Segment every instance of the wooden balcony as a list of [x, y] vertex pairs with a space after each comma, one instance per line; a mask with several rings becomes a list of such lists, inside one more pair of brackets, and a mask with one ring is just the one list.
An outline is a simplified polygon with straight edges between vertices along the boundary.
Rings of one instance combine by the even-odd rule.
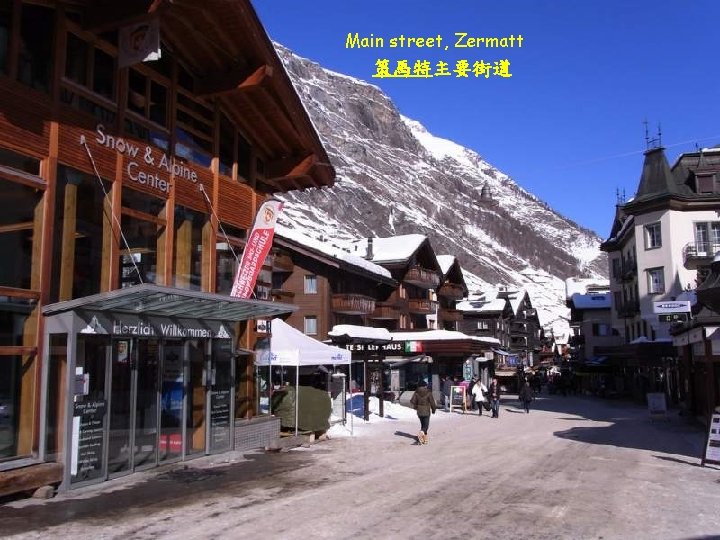
[[418, 266], [412, 266], [407, 272], [403, 280], [406, 283], [428, 289], [436, 289], [440, 283], [440, 276], [434, 271]]
[[356, 294], [334, 294], [332, 297], [332, 312], [349, 315], [367, 315], [371, 314], [375, 311], [376, 307], [375, 299], [367, 296]]
[[426, 299], [408, 299], [408, 312], [414, 314], [431, 314], [435, 313], [437, 307], [437, 303]]
[[462, 286], [457, 284], [451, 283], [445, 283], [439, 288], [438, 295], [449, 299], [456, 300], [461, 300], [464, 296], [464, 290]]
[[381, 303], [376, 303], [374, 311], [368, 316], [370, 319], [383, 320], [398, 320], [400, 316], [400, 312], [395, 304]]
[[295, 294], [294, 292], [281, 289], [271, 289], [270, 293], [272, 300], [283, 302], [291, 302], [294, 298]]
[[439, 309], [439, 318], [445, 321], [458, 322], [463, 320], [463, 313], [461, 310], [451, 309]]

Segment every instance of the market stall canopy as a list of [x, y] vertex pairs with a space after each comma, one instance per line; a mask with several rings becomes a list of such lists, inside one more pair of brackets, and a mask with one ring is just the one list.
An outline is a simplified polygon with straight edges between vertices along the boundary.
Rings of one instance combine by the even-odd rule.
[[279, 319], [272, 319], [271, 324], [270, 348], [257, 351], [255, 366], [281, 365], [286, 366], [296, 366], [334, 364], [349, 364], [351, 360], [351, 352], [345, 349], [325, 344], [308, 336]]

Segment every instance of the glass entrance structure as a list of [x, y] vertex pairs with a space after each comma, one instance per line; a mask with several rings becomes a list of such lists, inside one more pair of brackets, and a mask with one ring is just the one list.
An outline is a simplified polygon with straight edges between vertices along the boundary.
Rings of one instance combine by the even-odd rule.
[[[250, 316], [267, 317], [291, 311], [295, 308], [284, 304], [239, 299], [199, 292], [145, 284], [46, 306], [48, 365], [43, 378], [45, 391], [42, 406], [46, 410], [42, 439], [44, 456], [65, 461], [63, 487], [68, 488], [99, 482], [169, 462], [230, 450], [234, 442], [235, 384], [234, 339], [236, 322]], [[58, 455], [57, 448], [67, 448], [65, 455]]]

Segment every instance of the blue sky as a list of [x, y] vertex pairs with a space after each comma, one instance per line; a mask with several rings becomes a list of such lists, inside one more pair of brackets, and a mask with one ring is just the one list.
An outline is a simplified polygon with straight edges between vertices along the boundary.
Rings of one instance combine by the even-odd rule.
[[[610, 230], [618, 189], [630, 197], [636, 192], [645, 148], [645, 119], [653, 138], [660, 123], [663, 145], [671, 165], [681, 152], [720, 144], [720, 41], [717, 36], [720, 7], [719, 0], [435, 0], [312, 0], [306, 3], [288, 0], [251, 0], [270, 37], [324, 67], [377, 84], [390, 96], [402, 114], [421, 122], [432, 133], [471, 148], [559, 212], [606, 238]], [[457, 60], [492, 62], [507, 59], [512, 77], [401, 79], [373, 79], [377, 59], [389, 59], [392, 72], [398, 60], [448, 62], [452, 71]], [[522, 48], [454, 48], [456, 31], [479, 37], [524, 36]], [[402, 35], [409, 37], [443, 36], [442, 48], [389, 48], [389, 38]], [[346, 49], [347, 34], [386, 38], [384, 48]]]

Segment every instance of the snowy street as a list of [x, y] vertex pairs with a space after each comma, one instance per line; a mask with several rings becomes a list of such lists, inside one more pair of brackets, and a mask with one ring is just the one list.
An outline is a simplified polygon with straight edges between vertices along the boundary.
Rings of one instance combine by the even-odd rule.
[[705, 434], [671, 412], [668, 420], [649, 421], [646, 408], [627, 403], [593, 398], [544, 395], [533, 402], [530, 414], [522, 412], [512, 396], [505, 396], [499, 419], [471, 414], [437, 412], [431, 419], [427, 447], [414, 444], [419, 424], [412, 410], [386, 403], [385, 412], [390, 418], [382, 419], [373, 414], [368, 424], [355, 417], [352, 436], [334, 426], [330, 440], [280, 453], [257, 452], [206, 457], [60, 495], [50, 501], [20, 500], [0, 506], [0, 534], [29, 538], [66, 537], [79, 538], [417, 538], [583, 538], [684, 539], [720, 534], [720, 469], [699, 466]]

